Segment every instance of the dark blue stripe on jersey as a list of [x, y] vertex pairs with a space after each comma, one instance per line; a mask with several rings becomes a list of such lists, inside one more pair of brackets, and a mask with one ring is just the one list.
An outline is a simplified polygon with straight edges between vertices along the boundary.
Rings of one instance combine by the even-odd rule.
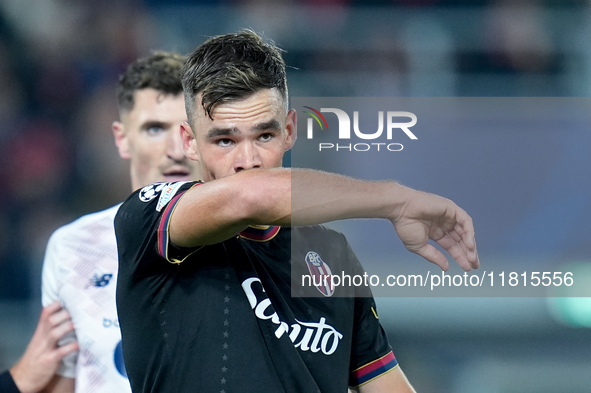
[[350, 382], [350, 386], [359, 386], [372, 380], [396, 367], [399, 364], [391, 351], [387, 355], [363, 366], [351, 373]]

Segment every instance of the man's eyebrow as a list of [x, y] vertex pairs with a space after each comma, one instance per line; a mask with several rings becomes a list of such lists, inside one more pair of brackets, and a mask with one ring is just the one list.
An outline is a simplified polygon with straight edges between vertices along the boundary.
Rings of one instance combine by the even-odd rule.
[[265, 130], [278, 130], [282, 127], [281, 126], [278, 120], [274, 119], [271, 120], [267, 122], [261, 123], [260, 123], [254, 126], [252, 129], [253, 132]]
[[142, 129], [147, 129], [153, 127], [157, 127], [166, 128], [170, 123], [162, 121], [154, 120], [147, 120], [143, 122], [140, 127]]
[[[230, 136], [235, 135], [241, 133], [235, 128], [212, 128], [207, 134], [207, 138], [216, 138], [222, 136]], [[280, 130], [281, 126], [280, 122], [273, 118], [272, 120], [254, 125], [251, 129], [252, 132], [257, 132], [267, 130]]]
[[222, 136], [226, 136], [235, 135], [239, 133], [237, 129], [235, 128], [212, 128], [207, 134], [207, 138], [214, 138]]

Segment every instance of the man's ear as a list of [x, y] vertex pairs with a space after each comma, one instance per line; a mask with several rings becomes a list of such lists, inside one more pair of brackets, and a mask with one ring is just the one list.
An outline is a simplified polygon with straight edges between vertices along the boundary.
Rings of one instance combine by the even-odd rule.
[[128, 140], [126, 135], [124, 125], [119, 121], [114, 121], [112, 124], [112, 130], [114, 135], [115, 143], [118, 149], [119, 154], [122, 159], [130, 159], [129, 148]]
[[198, 162], [200, 158], [196, 146], [196, 142], [194, 134], [189, 123], [185, 121], [181, 123], [180, 128], [183, 149], [187, 157]]
[[287, 135], [286, 141], [285, 152], [291, 149], [295, 143], [297, 138], [297, 115], [295, 109], [291, 109], [288, 113], [286, 121], [286, 125]]

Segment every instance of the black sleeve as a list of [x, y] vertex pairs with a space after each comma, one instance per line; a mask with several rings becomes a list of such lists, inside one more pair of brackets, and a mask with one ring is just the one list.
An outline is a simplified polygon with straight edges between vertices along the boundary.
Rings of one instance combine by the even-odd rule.
[[11, 375], [8, 370], [5, 371], [1, 373], [0, 374], [0, 392], [5, 393], [20, 393], [20, 392], [15, 383]]
[[162, 261], [158, 256], [164, 256], [168, 261], [168, 250], [170, 246], [168, 240], [168, 220], [174, 207], [184, 192], [200, 182], [180, 182], [178, 183], [156, 183], [145, 187], [133, 193], [120, 207], [115, 218], [115, 228], [120, 264], [119, 268], [142, 275], [159, 268], [158, 264]]
[[[369, 287], [356, 287], [357, 292], [355, 299], [355, 315], [353, 333], [353, 343], [351, 353], [351, 363], [349, 386], [360, 386], [388, 372], [398, 365], [387, 336], [380, 323], [376, 304]], [[353, 270], [356, 274], [363, 275], [364, 270], [349, 244], [347, 243], [349, 258]]]

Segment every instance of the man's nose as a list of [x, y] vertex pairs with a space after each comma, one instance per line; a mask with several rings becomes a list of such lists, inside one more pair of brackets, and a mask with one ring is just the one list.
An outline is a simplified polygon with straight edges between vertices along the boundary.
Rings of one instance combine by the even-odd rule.
[[168, 137], [167, 146], [167, 155], [171, 160], [176, 161], [183, 161], [186, 157], [184, 151], [182, 147], [182, 142], [180, 130], [180, 125], [179, 127], [172, 129], [168, 132], [167, 139]]
[[263, 165], [257, 147], [250, 142], [243, 142], [236, 148], [238, 149], [235, 164], [235, 171], [237, 172], [250, 169], [259, 168]]

